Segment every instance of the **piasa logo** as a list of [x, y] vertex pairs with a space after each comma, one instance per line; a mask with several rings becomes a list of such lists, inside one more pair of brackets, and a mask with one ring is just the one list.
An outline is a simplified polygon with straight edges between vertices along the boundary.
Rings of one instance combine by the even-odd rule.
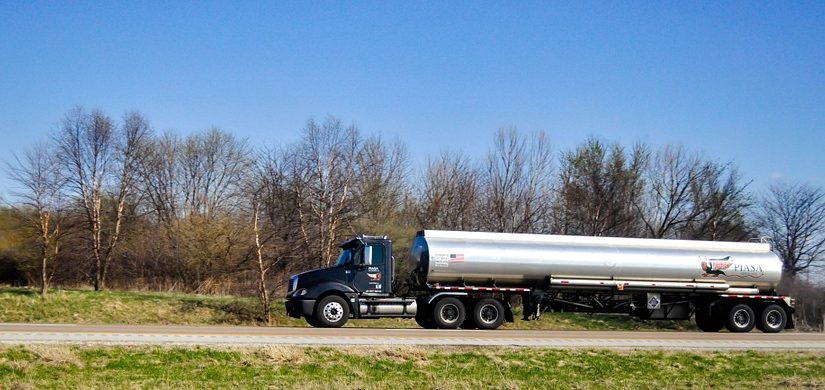
[[721, 275], [727, 275], [724, 271], [731, 267], [733, 263], [730, 259], [730, 255], [726, 257], [717, 259], [709, 259], [706, 257], [700, 257], [701, 261], [701, 267], [703, 271], [702, 277], [706, 277], [710, 276], [713, 277], [718, 277]]
[[758, 278], [764, 275], [764, 271], [760, 265], [746, 264], [734, 264], [732, 269], [740, 274], [735, 276], [737, 276], [754, 278]]
[[739, 263], [732, 260], [730, 256], [716, 259], [710, 259], [700, 255], [701, 267], [703, 272], [702, 277], [718, 277], [722, 276], [734, 278], [758, 278], [765, 275], [761, 265], [757, 265], [745, 263]]

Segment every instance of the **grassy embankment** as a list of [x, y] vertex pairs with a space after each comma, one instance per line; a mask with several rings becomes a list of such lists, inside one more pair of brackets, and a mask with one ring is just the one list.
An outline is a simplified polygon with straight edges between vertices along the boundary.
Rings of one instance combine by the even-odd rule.
[[27, 347], [0, 347], [0, 388], [205, 388], [364, 388], [368, 389], [429, 388], [436, 389], [469, 388], [646, 388], [825, 388], [825, 355], [819, 353], [779, 352], [689, 352], [573, 350], [491, 347], [358, 347], [345, 351], [340, 349], [300, 347], [216, 348], [32, 346]]
[[[35, 290], [19, 288], [0, 288], [0, 322], [119, 324], [170, 324], [193, 325], [261, 325], [256, 319], [257, 302], [254, 298], [165, 293], [71, 290], [54, 290], [42, 299]], [[599, 315], [583, 315], [567, 313], [553, 313], [544, 315], [539, 321], [524, 322], [518, 319], [513, 323], [505, 324], [504, 328], [517, 329], [590, 330], [691, 330], [696, 328], [691, 321], [643, 321], [625, 316]], [[352, 320], [346, 326], [365, 327], [400, 328], [418, 327], [412, 319], [379, 319], [375, 320]], [[279, 300], [273, 304], [275, 326], [308, 326], [304, 320], [286, 317], [283, 301]]]
[[[354, 346], [347, 349], [286, 346], [252, 347], [158, 347], [144, 346], [112, 347], [35, 345], [31, 346], [0, 346], [0, 388], [230, 388], [511, 388], [728, 388], [825, 388], [825, 354], [805, 352], [686, 352], [577, 350], [495, 347]], [[255, 324], [254, 299], [177, 294], [59, 290], [44, 299], [27, 289], [2, 289], [0, 293], [0, 322], [55, 322], [145, 324]], [[669, 324], [662, 322], [642, 322], [621, 318], [597, 316], [551, 315], [538, 322], [517, 322], [515, 326], [554, 329], [655, 329], [649, 326]], [[412, 320], [351, 321], [356, 326], [414, 327]], [[285, 318], [280, 301], [275, 306], [277, 324], [306, 326], [303, 321]]]

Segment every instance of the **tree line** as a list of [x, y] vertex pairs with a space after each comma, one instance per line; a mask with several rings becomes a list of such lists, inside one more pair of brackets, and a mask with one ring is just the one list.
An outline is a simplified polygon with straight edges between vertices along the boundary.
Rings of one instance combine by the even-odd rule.
[[822, 265], [825, 254], [825, 191], [807, 184], [777, 184], [761, 195], [754, 192], [733, 163], [714, 159], [676, 144], [653, 148], [644, 144], [626, 145], [590, 137], [569, 150], [555, 150], [547, 133], [504, 128], [493, 133], [491, 149], [480, 159], [462, 152], [459, 145], [428, 157], [422, 169], [412, 169], [412, 159], [403, 142], [367, 134], [335, 117], [307, 121], [296, 143], [261, 147], [216, 128], [185, 136], [172, 132], [156, 132], [142, 113], [132, 111], [116, 119], [101, 111], [76, 108], [68, 112], [48, 140], [35, 144], [6, 163], [6, 172], [17, 185], [14, 202], [0, 213], [4, 236], [0, 279], [38, 285], [45, 296], [50, 284], [187, 291], [206, 293], [256, 294], [266, 309], [274, 295], [283, 293], [289, 274], [332, 264], [340, 241], [357, 233], [390, 234], [400, 255], [407, 251], [414, 232], [423, 228], [548, 234], [740, 241], [768, 237], [784, 263], [785, 280], [793, 281]]

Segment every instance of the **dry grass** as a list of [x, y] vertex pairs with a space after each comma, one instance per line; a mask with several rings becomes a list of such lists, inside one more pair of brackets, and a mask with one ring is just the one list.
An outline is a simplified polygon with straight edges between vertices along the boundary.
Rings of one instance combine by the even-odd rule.
[[[45, 298], [40, 297], [35, 290], [20, 288], [0, 288], [0, 322], [60, 323], [111, 324], [169, 324], [192, 325], [265, 325], [258, 320], [257, 305], [255, 298], [245, 297], [166, 293], [110, 291], [97, 292], [86, 290], [54, 290]], [[695, 330], [694, 324], [689, 321], [644, 321], [626, 316], [606, 315], [587, 315], [568, 313], [555, 313], [544, 315], [540, 321], [520, 321], [521, 313], [516, 309], [516, 322], [504, 324], [504, 329], [591, 330]], [[348, 322], [347, 327], [404, 328], [418, 328], [413, 319], [386, 318], [382, 319], [352, 320]], [[273, 305], [273, 326], [309, 326], [303, 319], [296, 319], [286, 316], [283, 300], [274, 300]]]
[[237, 347], [215, 348], [183, 347], [14, 347], [0, 346], [0, 388], [234, 388], [393, 389], [436, 389], [629, 388], [664, 389], [700, 388], [825, 388], [825, 357], [822, 353], [732, 352], [671, 353], [658, 351], [555, 350], [542, 348], [381, 346], [353, 347], [347, 350], [310, 347]]

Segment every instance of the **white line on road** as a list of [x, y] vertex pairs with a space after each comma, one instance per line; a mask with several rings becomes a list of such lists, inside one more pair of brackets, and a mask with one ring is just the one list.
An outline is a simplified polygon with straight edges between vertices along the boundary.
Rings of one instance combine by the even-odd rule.
[[813, 340], [762, 339], [758, 340], [737, 340], [734, 334], [731, 339], [721, 340], [616, 338], [552, 338], [552, 332], [545, 332], [544, 337], [533, 338], [459, 337], [355, 336], [338, 337], [309, 335], [305, 336], [295, 335], [282, 336], [258, 335], [182, 334], [111, 333], [83, 332], [0, 332], [0, 343], [9, 344], [54, 343], [87, 344], [161, 344], [184, 345], [432, 345], [503, 346], [565, 348], [649, 349], [707, 350], [756, 349], [783, 350], [825, 350], [825, 339]]

